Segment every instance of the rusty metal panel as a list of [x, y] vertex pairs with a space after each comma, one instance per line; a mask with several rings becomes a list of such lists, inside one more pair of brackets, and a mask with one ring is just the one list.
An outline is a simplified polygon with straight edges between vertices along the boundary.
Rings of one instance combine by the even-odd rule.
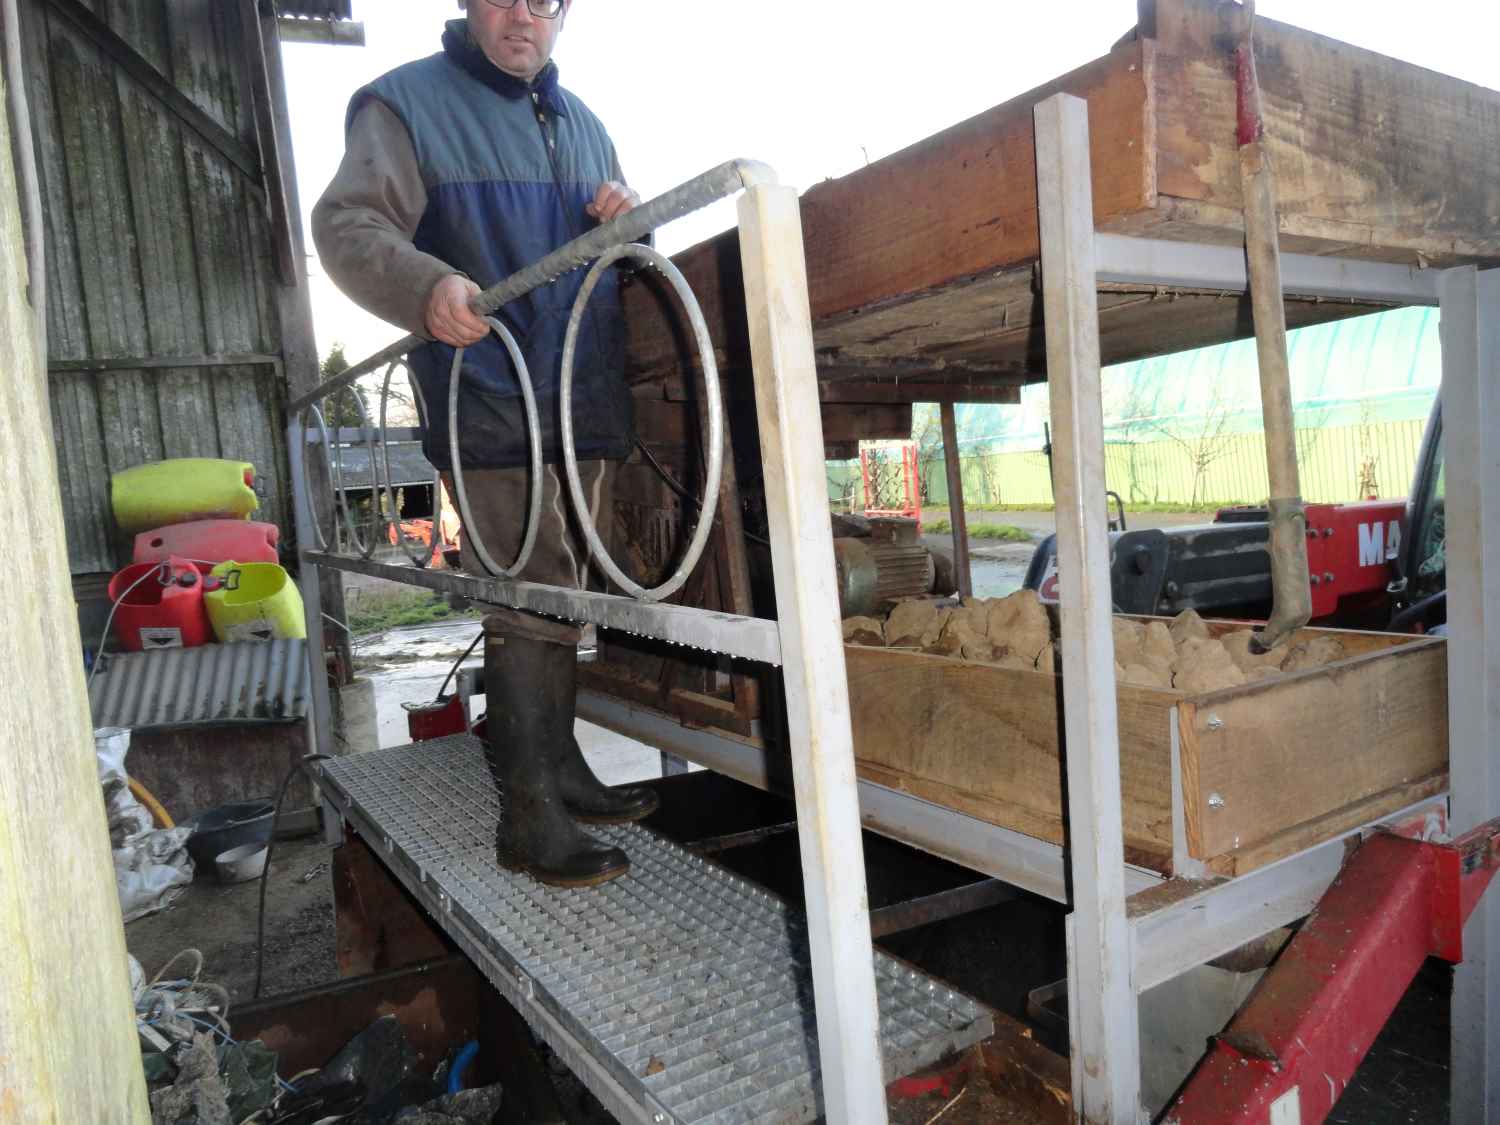
[[263, 643], [219, 644], [107, 656], [88, 688], [95, 727], [113, 726], [134, 729], [166, 729], [224, 722], [258, 723], [292, 721], [306, 717], [308, 693], [307, 648], [304, 640], [279, 640]]

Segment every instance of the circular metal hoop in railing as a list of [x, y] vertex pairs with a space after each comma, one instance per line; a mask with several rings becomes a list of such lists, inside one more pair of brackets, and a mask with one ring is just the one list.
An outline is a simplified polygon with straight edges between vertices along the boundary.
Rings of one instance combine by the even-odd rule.
[[530, 441], [530, 472], [527, 522], [518, 554], [510, 568], [503, 568], [491, 557], [475, 527], [470, 511], [460, 458], [457, 411], [459, 385], [462, 374], [462, 361], [466, 348], [456, 350], [450, 374], [448, 404], [448, 418], [450, 469], [461, 520], [477, 556], [491, 576], [515, 578], [523, 571], [533, 551], [539, 525], [543, 483], [542, 438], [536, 402], [528, 368], [513, 336], [503, 323], [492, 317], [484, 320], [507, 348], [521, 387]]
[[[320, 438], [320, 445], [331, 479], [333, 470], [329, 445], [329, 432], [321, 409], [315, 404], [310, 404], [303, 409], [300, 419], [301, 438], [305, 451], [309, 412], [315, 417]], [[303, 499], [309, 514], [309, 522], [315, 534], [318, 550], [328, 552], [328, 540], [317, 518], [317, 507], [314, 501], [311, 485], [312, 474], [307, 470], [304, 460], [303, 483]]]
[[[560, 387], [562, 440], [568, 486], [575, 510], [595, 560], [618, 587], [639, 600], [653, 603], [669, 597], [683, 586], [700, 559], [713, 524], [718, 500], [723, 456], [723, 419], [719, 381], [711, 339], [701, 310], [685, 278], [668, 258], [645, 244], [629, 243], [614, 247], [598, 259], [585, 278], [574, 305], [567, 330], [562, 358]], [[639, 585], [620, 570], [601, 541], [587, 505], [578, 471], [572, 413], [572, 380], [577, 339], [586, 306], [604, 270], [623, 257], [634, 258], [660, 270], [679, 297], [697, 342], [703, 367], [709, 426], [709, 450], [704, 499], [700, 506], [699, 519], [686, 554], [672, 577], [650, 590]]]
[[[357, 407], [370, 462], [370, 491], [372, 514], [366, 530], [370, 533], [368, 543], [358, 529], [343, 480], [342, 443], [335, 432], [332, 457], [333, 481], [336, 497], [343, 510], [343, 520], [353, 547], [362, 558], [367, 559], [373, 555], [378, 545], [376, 532], [380, 521], [379, 503], [380, 485], [374, 447], [375, 439], [363, 393], [356, 384], [350, 384], [333, 394], [347, 392], [354, 400]], [[323, 431], [326, 439], [326, 427]]]
[[435, 471], [432, 488], [432, 528], [426, 551], [413, 553], [411, 546], [413, 542], [405, 534], [397, 501], [389, 459], [389, 443], [387, 439], [387, 414], [392, 375], [398, 367], [405, 369], [414, 395], [420, 398], [420, 391], [407, 360], [399, 358], [390, 364], [386, 371], [381, 392], [379, 416], [379, 428], [384, 476], [384, 490], [389, 513], [389, 522], [394, 529], [397, 543], [415, 567], [424, 568], [430, 564], [440, 548], [441, 474]]

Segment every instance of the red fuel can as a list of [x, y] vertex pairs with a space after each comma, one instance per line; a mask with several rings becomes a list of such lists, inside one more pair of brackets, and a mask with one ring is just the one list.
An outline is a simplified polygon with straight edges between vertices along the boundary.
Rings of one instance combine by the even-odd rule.
[[247, 563], [261, 562], [278, 563], [279, 530], [274, 524], [240, 520], [212, 519], [171, 525], [140, 533], [135, 537], [133, 559], [135, 563], [159, 562], [174, 557], [192, 561], [204, 574], [217, 563], [228, 561]]
[[462, 699], [455, 694], [437, 700], [418, 703], [404, 703], [403, 708], [407, 711], [409, 736], [414, 743], [462, 733], [467, 730], [467, 718]]
[[203, 645], [213, 637], [203, 598], [204, 579], [192, 563], [184, 559], [172, 557], [163, 562], [133, 564], [116, 573], [109, 583], [108, 594], [114, 606], [114, 629], [118, 645], [126, 651], [145, 651]]

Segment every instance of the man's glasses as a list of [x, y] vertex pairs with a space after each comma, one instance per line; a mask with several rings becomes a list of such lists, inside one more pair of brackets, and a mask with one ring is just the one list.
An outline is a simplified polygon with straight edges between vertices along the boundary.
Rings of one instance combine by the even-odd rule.
[[[564, 5], [563, 0], [526, 0], [527, 7], [532, 15], [539, 18], [550, 19], [556, 18], [562, 10]], [[486, 0], [490, 5], [502, 9], [513, 9], [519, 0]]]

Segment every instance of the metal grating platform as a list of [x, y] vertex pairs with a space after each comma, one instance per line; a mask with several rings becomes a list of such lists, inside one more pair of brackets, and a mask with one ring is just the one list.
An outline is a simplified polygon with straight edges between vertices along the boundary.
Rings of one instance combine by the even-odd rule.
[[[498, 869], [492, 856], [497, 801], [476, 739], [459, 736], [323, 762], [324, 794], [359, 830], [398, 876], [617, 1118], [663, 1125], [811, 1121], [821, 1113], [811, 976], [801, 913], [754, 885], [639, 826], [595, 827], [590, 831], [627, 850], [632, 872], [597, 889], [569, 890], [544, 887], [528, 876]], [[994, 1028], [987, 1010], [941, 983], [877, 951], [877, 981], [886, 1076], [889, 1081], [988, 1036]]]

